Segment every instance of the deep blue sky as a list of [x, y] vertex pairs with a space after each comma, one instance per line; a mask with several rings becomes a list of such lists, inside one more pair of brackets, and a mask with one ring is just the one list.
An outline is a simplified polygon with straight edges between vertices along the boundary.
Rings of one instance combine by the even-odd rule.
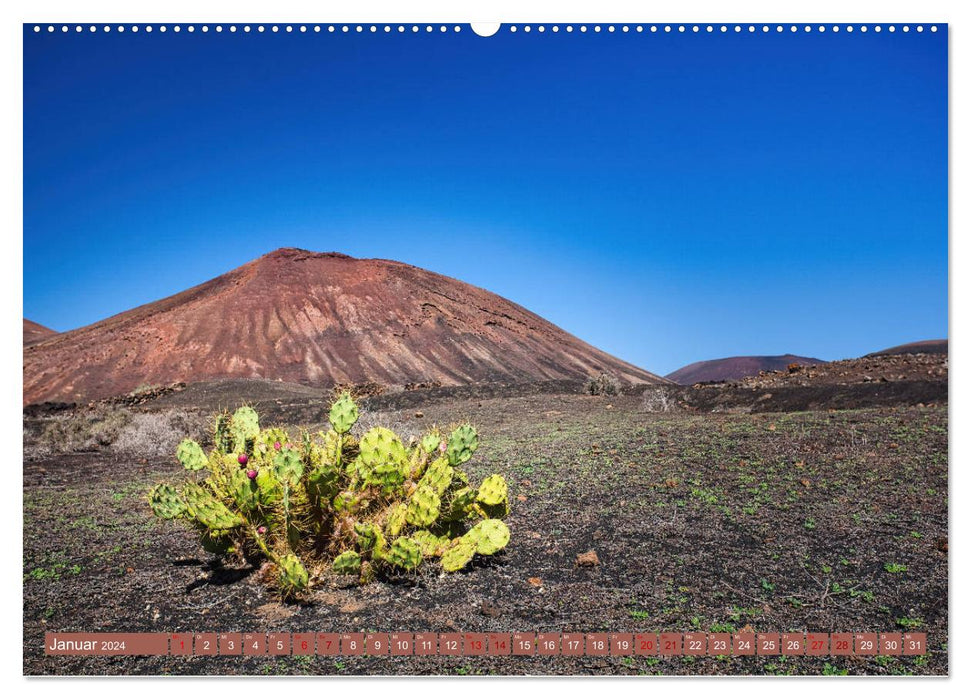
[[797, 353], [831, 359], [854, 356], [905, 341], [947, 336], [947, 32], [734, 34], [501, 33], [491, 38], [460, 34], [160, 33], [35, 34], [29, 26], [24, 35], [24, 315], [61, 331], [182, 291], [283, 245], [401, 260], [487, 288], [525, 306], [594, 345], [658, 373], [698, 360], [732, 355]]

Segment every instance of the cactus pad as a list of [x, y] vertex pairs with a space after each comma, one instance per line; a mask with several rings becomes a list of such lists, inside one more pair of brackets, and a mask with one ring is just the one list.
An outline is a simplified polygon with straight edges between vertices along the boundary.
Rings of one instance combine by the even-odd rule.
[[240, 453], [247, 452], [247, 448], [258, 438], [260, 431], [257, 412], [252, 408], [247, 406], [243, 406], [236, 410], [232, 417], [231, 424], [231, 431], [233, 442], [233, 450]]
[[455, 471], [446, 458], [441, 458], [434, 461], [426, 470], [419, 483], [419, 488], [423, 485], [427, 485], [433, 489], [439, 496], [443, 495], [451, 483]]
[[408, 524], [418, 527], [426, 527], [432, 525], [438, 518], [440, 513], [441, 501], [440, 497], [430, 485], [424, 484], [415, 491], [408, 502], [406, 514], [406, 520]]
[[422, 560], [422, 554], [419, 544], [410, 538], [406, 537], [398, 537], [391, 545], [384, 556], [385, 561], [392, 565], [405, 570], [412, 570], [417, 568], [420, 564]]
[[332, 426], [337, 433], [342, 434], [348, 433], [358, 419], [358, 408], [348, 392], [344, 392], [332, 405], [329, 415], [329, 419]]
[[299, 591], [305, 589], [309, 582], [309, 576], [307, 571], [298, 557], [291, 552], [282, 556], [277, 563], [279, 568], [279, 583], [282, 589], [287, 592]]
[[441, 556], [442, 551], [449, 545], [450, 541], [448, 537], [435, 535], [427, 530], [418, 530], [411, 534], [410, 538], [417, 543], [424, 557]]
[[186, 504], [175, 488], [167, 484], [160, 484], [153, 488], [149, 495], [148, 500], [155, 515], [160, 518], [165, 519], [174, 519], [182, 516], [186, 510]]
[[361, 569], [362, 561], [360, 556], [357, 552], [351, 551], [346, 551], [336, 557], [333, 563], [333, 569], [337, 574], [342, 575], [358, 574]]
[[257, 480], [249, 478], [245, 470], [237, 469], [232, 474], [230, 481], [233, 498], [238, 508], [243, 511], [250, 511], [256, 508], [259, 504], [259, 492]]
[[476, 450], [478, 446], [478, 436], [474, 428], [470, 425], [466, 424], [455, 429], [449, 438], [446, 454], [449, 462], [453, 467], [458, 466], [468, 461]]
[[384, 428], [376, 427], [368, 431], [361, 439], [359, 447], [360, 451], [359, 460], [360, 460], [359, 473], [367, 483], [380, 486], [387, 491], [403, 483], [408, 474], [408, 461], [405, 449], [400, 439], [392, 432]]
[[188, 515], [210, 530], [228, 530], [243, 524], [242, 518], [228, 509], [223, 503], [218, 500], [206, 490], [197, 484], [190, 483], [183, 486], [182, 497], [186, 505], [186, 511]]
[[475, 543], [476, 553], [484, 555], [490, 555], [496, 553], [508, 544], [510, 537], [508, 528], [503, 521], [496, 519], [487, 519], [479, 522], [463, 537]]
[[280, 482], [294, 486], [299, 482], [304, 472], [304, 465], [297, 451], [285, 448], [275, 455], [273, 464], [276, 477]]
[[441, 557], [442, 569], [447, 572], [455, 572], [465, 567], [476, 553], [476, 546], [474, 542], [463, 537], [452, 542], [444, 551]]
[[185, 469], [192, 471], [198, 471], [204, 469], [208, 464], [208, 460], [202, 448], [194, 441], [187, 438], [180, 443], [177, 449], [176, 456]]
[[408, 507], [403, 503], [399, 503], [390, 510], [386, 525], [386, 529], [390, 537], [397, 537], [405, 526]]
[[484, 505], [495, 506], [500, 505], [507, 502], [508, 496], [508, 489], [505, 480], [501, 475], [493, 474], [485, 479], [479, 487], [478, 492], [477, 500]]
[[443, 438], [436, 428], [422, 437], [420, 443], [422, 450], [428, 455], [436, 454], [443, 439]]

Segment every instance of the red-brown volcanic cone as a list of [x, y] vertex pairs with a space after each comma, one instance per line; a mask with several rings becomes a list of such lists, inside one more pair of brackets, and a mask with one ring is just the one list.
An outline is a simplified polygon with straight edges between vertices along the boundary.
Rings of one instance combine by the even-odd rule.
[[58, 334], [56, 331], [24, 318], [23, 321], [23, 344], [24, 346], [36, 343], [50, 336]]
[[787, 354], [776, 356], [740, 356], [695, 362], [666, 375], [666, 378], [682, 385], [690, 385], [700, 382], [715, 382], [735, 380], [758, 375], [762, 371], [776, 371], [786, 369], [789, 364], [794, 363], [804, 366], [823, 364], [826, 362], [820, 359]]
[[584, 379], [606, 371], [625, 383], [664, 382], [661, 378], [596, 349], [523, 308], [485, 290], [416, 267], [392, 261], [353, 258], [333, 253], [318, 254], [296, 249], [281, 249], [187, 291], [47, 340], [24, 350], [24, 403], [85, 400], [127, 393], [140, 385], [232, 378], [278, 379], [315, 386], [371, 382], [386, 384], [438, 381], [446, 385], [501, 381], [515, 382], [557, 379]]

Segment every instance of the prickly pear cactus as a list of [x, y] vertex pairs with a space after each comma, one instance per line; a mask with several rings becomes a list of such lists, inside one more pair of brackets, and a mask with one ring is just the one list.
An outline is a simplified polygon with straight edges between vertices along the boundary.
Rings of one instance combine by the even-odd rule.
[[417, 568], [420, 564], [422, 560], [422, 555], [420, 546], [413, 539], [406, 537], [398, 537], [391, 545], [384, 556], [385, 561], [394, 566], [406, 570], [412, 570]]
[[476, 547], [475, 543], [462, 537], [455, 541], [445, 549], [441, 557], [442, 567], [445, 572], [454, 572], [462, 569], [471, 561], [476, 552]]
[[299, 483], [304, 471], [304, 466], [299, 454], [295, 450], [285, 449], [275, 455], [273, 463], [275, 475], [279, 482], [294, 486]]
[[418, 527], [427, 527], [431, 525], [438, 519], [440, 514], [441, 500], [439, 496], [431, 486], [425, 484], [419, 486], [409, 499], [406, 510], [405, 517], [408, 524]]
[[464, 425], [455, 429], [449, 438], [446, 453], [449, 462], [454, 468], [470, 460], [478, 447], [478, 436], [474, 428], [470, 425]]
[[335, 572], [340, 575], [355, 575], [360, 573], [362, 562], [361, 556], [356, 551], [345, 551], [339, 555], [334, 559], [332, 567]]
[[359, 414], [358, 407], [352, 399], [349, 393], [344, 392], [332, 406], [329, 415], [329, 419], [332, 427], [339, 434], [345, 434], [349, 432], [358, 419]]
[[464, 537], [475, 544], [476, 554], [489, 555], [496, 553], [508, 544], [510, 537], [510, 533], [505, 523], [497, 519], [488, 519], [479, 522], [467, 532]]
[[309, 582], [309, 575], [299, 558], [292, 554], [286, 554], [281, 557], [277, 563], [279, 570], [279, 578], [281, 589], [290, 592], [305, 590]]
[[258, 416], [254, 409], [247, 406], [242, 406], [233, 414], [230, 427], [233, 443], [233, 449], [238, 453], [246, 453], [250, 451], [260, 432]]
[[435, 427], [406, 447], [401, 438], [387, 428], [373, 427], [358, 438], [351, 433], [360, 415], [352, 396], [344, 392], [331, 404], [329, 431], [295, 434], [278, 427], [260, 428], [257, 412], [249, 406], [215, 417], [212, 451], [207, 455], [202, 446], [186, 438], [177, 448], [176, 457], [193, 477], [180, 487], [159, 483], [146, 498], [154, 514], [161, 519], [185, 521], [200, 531], [202, 547], [214, 554], [241, 557], [253, 563], [269, 559], [277, 573], [276, 586], [285, 597], [297, 595], [311, 586], [310, 570], [323, 576], [354, 575], [363, 586], [385, 571], [409, 572], [428, 565], [429, 560], [438, 560], [447, 573], [464, 569], [478, 556], [493, 556], [509, 544], [510, 532], [501, 520], [508, 512], [508, 488], [502, 475], [492, 474], [477, 486], [459, 466], [470, 461], [478, 447], [479, 436], [471, 425], [456, 426], [447, 437]]
[[185, 469], [192, 471], [198, 471], [207, 467], [208, 463], [208, 458], [200, 446], [194, 441], [187, 438], [180, 443], [177, 449], [176, 456]]
[[149, 495], [149, 502], [154, 513], [158, 517], [164, 519], [174, 519], [180, 517], [186, 510], [186, 504], [175, 488], [167, 484], [160, 484], [153, 488]]

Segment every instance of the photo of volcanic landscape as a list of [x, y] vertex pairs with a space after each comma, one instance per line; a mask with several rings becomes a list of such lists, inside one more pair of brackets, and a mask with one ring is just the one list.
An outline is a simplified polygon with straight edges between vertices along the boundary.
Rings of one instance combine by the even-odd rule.
[[[681, 36], [636, 32], [500, 32], [486, 39], [465, 25], [446, 32], [231, 32], [47, 33], [24, 26], [23, 673], [29, 675], [857, 676], [948, 675], [948, 447], [947, 26], [927, 32]], [[842, 634], [926, 635], [926, 653], [699, 655], [327, 655], [53, 655], [44, 652], [49, 636], [83, 632], [180, 634], [569, 633]], [[875, 145], [897, 132], [914, 135], [889, 153]], [[805, 104], [824, 85], [827, 100]]]

